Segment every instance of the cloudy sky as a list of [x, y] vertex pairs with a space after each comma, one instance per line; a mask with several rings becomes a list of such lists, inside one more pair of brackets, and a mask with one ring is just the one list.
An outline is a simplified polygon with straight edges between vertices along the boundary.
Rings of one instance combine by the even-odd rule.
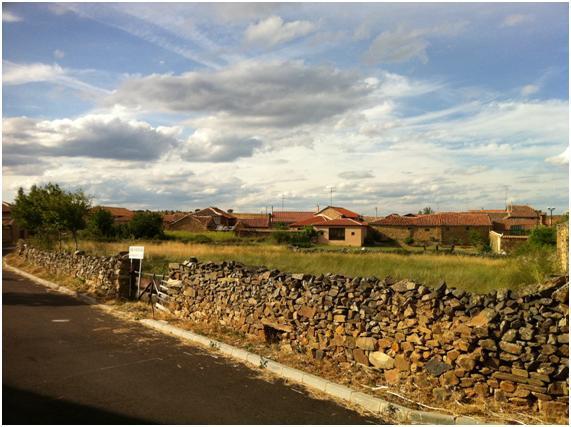
[[17, 188], [55, 181], [70, 189], [83, 188], [98, 203], [138, 208], [186, 210], [209, 205], [255, 212], [270, 206], [289, 209], [311, 209], [328, 204], [332, 186], [334, 202], [365, 214], [415, 211], [428, 205], [439, 211], [503, 207], [506, 189], [513, 203], [528, 203], [544, 211], [549, 205], [567, 211], [569, 182], [568, 35], [568, 4], [290, 4], [134, 4], [47, 4], [3, 3], [3, 200], [12, 200]]

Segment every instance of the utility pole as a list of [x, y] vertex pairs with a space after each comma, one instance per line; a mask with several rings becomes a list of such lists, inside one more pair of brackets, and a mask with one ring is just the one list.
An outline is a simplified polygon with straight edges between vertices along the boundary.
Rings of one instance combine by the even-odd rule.
[[330, 187], [330, 206], [333, 206], [333, 194], [335, 190], [335, 188], [334, 187]]
[[375, 219], [379, 218], [378, 217], [378, 207], [375, 207]]
[[553, 207], [548, 207], [548, 209], [550, 212], [550, 226], [553, 226], [553, 210], [555, 210], [555, 208]]

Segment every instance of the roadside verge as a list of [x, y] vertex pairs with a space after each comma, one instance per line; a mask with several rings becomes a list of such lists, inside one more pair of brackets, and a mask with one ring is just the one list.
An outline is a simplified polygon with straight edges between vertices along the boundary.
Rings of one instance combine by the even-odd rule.
[[[282, 364], [261, 356], [190, 331], [171, 326], [167, 322], [148, 319], [138, 321], [143, 325], [153, 329], [202, 346], [252, 366], [269, 372], [278, 377], [301, 384], [328, 396], [348, 402], [360, 408], [376, 415], [388, 417], [402, 423], [427, 424], [479, 424], [483, 422], [475, 418], [464, 416], [456, 416], [412, 409], [357, 391], [342, 385]], [[100, 304], [93, 298], [85, 294], [74, 291], [11, 266], [4, 262], [5, 268], [50, 289], [76, 298], [88, 304], [96, 306], [113, 315], [116, 310], [112, 307]]]

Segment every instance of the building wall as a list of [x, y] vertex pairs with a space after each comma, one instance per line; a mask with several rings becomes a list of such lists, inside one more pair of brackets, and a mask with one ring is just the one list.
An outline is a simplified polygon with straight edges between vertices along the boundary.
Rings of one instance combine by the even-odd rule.
[[488, 241], [491, 228], [490, 226], [442, 226], [442, 237], [441, 242], [444, 244], [450, 244], [471, 245], [472, 243], [470, 238], [470, 234], [475, 231], [480, 235], [484, 242]]
[[[326, 227], [314, 226], [318, 232], [318, 243], [323, 244], [337, 245], [348, 246], [355, 246], [359, 247], [364, 245], [364, 241], [366, 236], [366, 227]], [[329, 240], [329, 232], [330, 228], [337, 228], [335, 229], [344, 228], [345, 230], [345, 240]]]
[[557, 226], [557, 258], [559, 266], [561, 272], [567, 274], [569, 271], [569, 223], [562, 223]]
[[436, 242], [441, 243], [442, 234], [441, 227], [433, 226], [413, 226], [412, 237], [415, 243], [432, 243]]
[[412, 235], [412, 230], [408, 229], [413, 227], [409, 226], [401, 225], [388, 226], [390, 225], [372, 225], [371, 227], [377, 232], [379, 236], [382, 241], [393, 240], [403, 241], [404, 240]]

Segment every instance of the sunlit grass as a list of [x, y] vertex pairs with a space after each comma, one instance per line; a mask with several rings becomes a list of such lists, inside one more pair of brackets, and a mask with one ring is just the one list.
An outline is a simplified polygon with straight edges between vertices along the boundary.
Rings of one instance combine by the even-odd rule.
[[267, 244], [262, 246], [193, 244], [173, 241], [156, 242], [148, 241], [125, 241], [112, 243], [90, 242], [82, 242], [81, 246], [86, 252], [104, 255], [114, 255], [121, 251], [126, 251], [130, 245], [145, 245], [145, 265], [147, 271], [164, 272], [168, 262], [180, 262], [194, 256], [202, 261], [215, 261], [234, 260], [249, 265], [264, 266], [290, 272], [301, 272], [314, 274], [331, 273], [360, 277], [375, 276], [381, 278], [389, 276], [395, 279], [411, 279], [430, 286], [436, 286], [444, 281], [450, 286], [478, 292], [486, 292], [490, 290], [502, 288], [515, 288], [523, 284], [531, 283], [536, 279], [517, 263], [510, 260], [446, 254], [413, 254], [407, 255], [378, 252], [356, 253], [337, 253], [333, 252], [303, 253], [293, 252], [283, 246]]

